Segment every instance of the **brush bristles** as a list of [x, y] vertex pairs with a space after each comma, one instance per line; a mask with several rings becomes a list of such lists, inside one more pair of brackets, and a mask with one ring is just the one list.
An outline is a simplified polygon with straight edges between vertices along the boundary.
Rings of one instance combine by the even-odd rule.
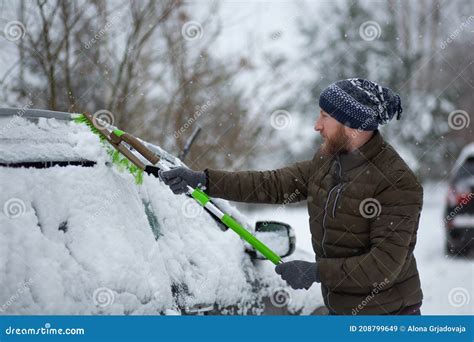
[[100, 139], [102, 141], [106, 140], [105, 136], [84, 116], [86, 115], [82, 115], [73, 119], [73, 121], [79, 124], [84, 124], [88, 126], [92, 133], [96, 134]]
[[[111, 157], [113, 165], [114, 164], [121, 170], [126, 169], [134, 176], [136, 184], [142, 184], [143, 180], [143, 171], [132, 163], [115, 149], [107, 145], [107, 152]], [[107, 140], [105, 136], [84, 116], [86, 115], [81, 115], [73, 119], [73, 121], [79, 124], [84, 124], [88, 126], [92, 133], [98, 135], [102, 143], [105, 143]]]

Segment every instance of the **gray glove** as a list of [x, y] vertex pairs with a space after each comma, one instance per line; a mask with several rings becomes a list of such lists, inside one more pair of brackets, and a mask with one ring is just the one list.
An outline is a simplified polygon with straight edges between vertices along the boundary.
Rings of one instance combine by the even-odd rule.
[[319, 271], [318, 263], [314, 263], [298, 260], [278, 264], [275, 268], [276, 273], [280, 274], [283, 280], [284, 280], [294, 289], [309, 289], [314, 282], [320, 282]]
[[167, 185], [168, 185], [174, 194], [182, 194], [187, 192], [187, 187], [188, 185], [194, 188], [199, 187], [202, 189], [206, 189], [206, 176], [205, 172], [201, 171], [194, 171], [184, 167], [179, 167], [166, 171], [159, 170], [158, 173], [159, 178]]

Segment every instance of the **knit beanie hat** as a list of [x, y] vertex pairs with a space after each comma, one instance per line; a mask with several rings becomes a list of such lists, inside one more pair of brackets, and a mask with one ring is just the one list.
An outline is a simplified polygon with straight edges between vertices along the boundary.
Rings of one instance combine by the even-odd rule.
[[320, 108], [341, 123], [351, 128], [367, 131], [372, 131], [377, 129], [379, 124], [384, 124], [388, 122], [396, 115], [399, 121], [402, 112], [401, 101], [399, 95], [390, 89], [381, 86], [374, 82], [368, 80], [357, 78], [350, 78], [352, 79], [340, 80], [330, 85], [320, 93], [319, 104]]

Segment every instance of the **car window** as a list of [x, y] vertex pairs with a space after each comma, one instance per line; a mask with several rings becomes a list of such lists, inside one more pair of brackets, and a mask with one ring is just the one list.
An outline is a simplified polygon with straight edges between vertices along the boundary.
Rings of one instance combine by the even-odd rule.
[[471, 157], [465, 160], [465, 161], [459, 169], [454, 178], [455, 183], [456, 182], [470, 177], [474, 177], [474, 157]]

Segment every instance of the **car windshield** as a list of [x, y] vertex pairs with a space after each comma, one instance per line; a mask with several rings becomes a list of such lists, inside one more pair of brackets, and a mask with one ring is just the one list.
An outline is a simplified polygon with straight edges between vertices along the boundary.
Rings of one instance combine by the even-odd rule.
[[454, 180], [455, 182], [467, 179], [467, 178], [474, 177], [474, 157], [469, 157], [462, 165], [459, 169], [455, 176]]

